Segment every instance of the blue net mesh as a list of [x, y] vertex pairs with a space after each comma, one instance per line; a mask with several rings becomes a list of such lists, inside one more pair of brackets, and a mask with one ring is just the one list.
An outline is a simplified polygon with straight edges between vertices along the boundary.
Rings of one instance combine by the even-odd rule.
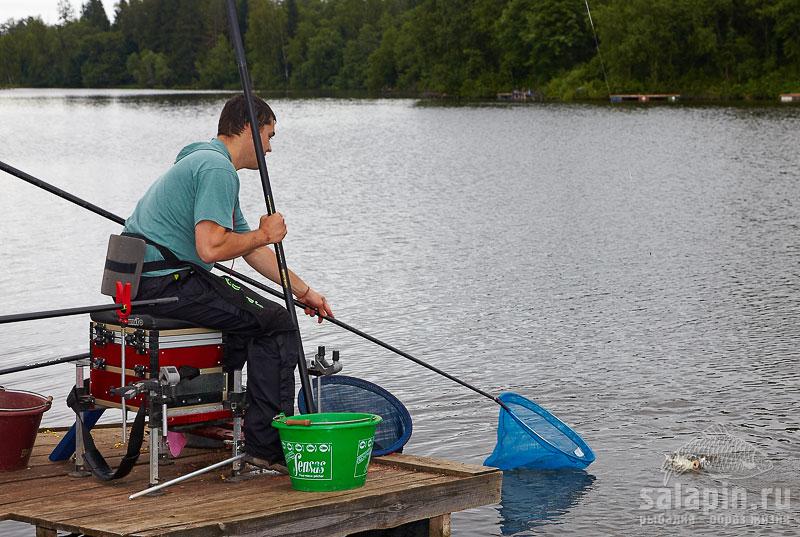
[[[400, 452], [412, 435], [412, 421], [409, 412], [399, 400], [380, 386], [358, 378], [340, 375], [322, 377], [322, 412], [362, 412], [380, 415], [384, 419], [377, 427], [373, 447], [373, 456], [380, 456], [395, 452]], [[307, 413], [304, 398], [304, 393], [302, 388], [298, 395], [298, 405], [301, 413]], [[315, 405], [319, 407], [316, 390], [317, 378], [312, 383], [313, 398]]]
[[547, 411], [531, 401], [511, 392], [500, 394], [499, 398], [511, 409], [511, 413], [501, 408], [499, 419], [497, 443], [492, 454], [485, 460], [484, 464], [505, 470], [516, 468], [555, 469], [568, 468], [584, 468], [595, 460], [595, 455], [586, 443], [570, 428]]

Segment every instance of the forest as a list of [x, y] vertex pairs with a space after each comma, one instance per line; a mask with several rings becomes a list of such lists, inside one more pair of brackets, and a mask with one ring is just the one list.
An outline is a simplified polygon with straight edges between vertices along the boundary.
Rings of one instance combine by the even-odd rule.
[[[432, 95], [459, 98], [493, 98], [496, 93], [522, 88], [543, 99], [562, 100], [603, 99], [611, 93], [668, 92], [698, 99], [775, 99], [780, 92], [800, 92], [800, 0], [588, 0], [491, 0], [237, 0], [238, 11], [253, 83], [261, 91], [350, 93], [368, 95]], [[38, 18], [4, 21], [0, 26], [0, 87], [169, 88], [238, 88], [238, 73], [229, 41], [224, 0], [119, 0], [111, 21], [99, 0], [86, 0], [77, 12], [68, 1], [58, 0], [59, 20], [50, 26]]]

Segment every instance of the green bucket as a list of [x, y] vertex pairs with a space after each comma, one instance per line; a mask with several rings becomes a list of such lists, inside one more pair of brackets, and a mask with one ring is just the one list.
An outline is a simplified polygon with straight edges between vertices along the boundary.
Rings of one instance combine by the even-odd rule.
[[316, 492], [346, 490], [361, 487], [365, 483], [372, 450], [376, 427], [382, 420], [381, 416], [365, 413], [318, 413], [287, 417], [279, 414], [271, 423], [278, 429], [292, 485], [295, 490]]

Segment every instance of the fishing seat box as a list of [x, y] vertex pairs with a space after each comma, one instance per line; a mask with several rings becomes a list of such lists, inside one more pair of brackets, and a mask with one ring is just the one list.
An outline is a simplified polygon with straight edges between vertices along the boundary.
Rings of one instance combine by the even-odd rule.
[[[180, 382], [176, 396], [167, 409], [167, 423], [170, 428], [232, 418], [231, 412], [223, 406], [229, 386], [228, 374], [223, 370], [223, 334], [219, 331], [201, 327], [179, 320], [134, 314], [129, 317], [125, 331], [125, 385], [149, 378], [157, 379], [162, 366], [189, 366], [199, 369], [200, 374], [194, 378]], [[122, 327], [115, 312], [91, 313], [90, 332], [90, 393], [97, 408], [121, 408], [120, 398], [109, 391], [120, 386], [122, 373]], [[144, 394], [127, 401], [126, 406], [135, 411], [144, 402]]]

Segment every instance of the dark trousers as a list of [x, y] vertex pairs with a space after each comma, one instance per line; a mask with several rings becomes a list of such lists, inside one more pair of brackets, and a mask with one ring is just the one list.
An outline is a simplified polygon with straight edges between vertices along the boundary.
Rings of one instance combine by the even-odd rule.
[[283, 455], [277, 430], [271, 426], [272, 418], [281, 412], [291, 416], [294, 408], [294, 371], [298, 356], [296, 330], [285, 308], [264, 298], [230, 278], [216, 276], [199, 268], [161, 277], [142, 278], [136, 300], [177, 296], [179, 302], [156, 306], [146, 312], [155, 315], [183, 320], [202, 326], [222, 330], [225, 336], [224, 365], [229, 369], [240, 368], [247, 362], [247, 407], [244, 423], [246, 452], [273, 462], [282, 459]]

